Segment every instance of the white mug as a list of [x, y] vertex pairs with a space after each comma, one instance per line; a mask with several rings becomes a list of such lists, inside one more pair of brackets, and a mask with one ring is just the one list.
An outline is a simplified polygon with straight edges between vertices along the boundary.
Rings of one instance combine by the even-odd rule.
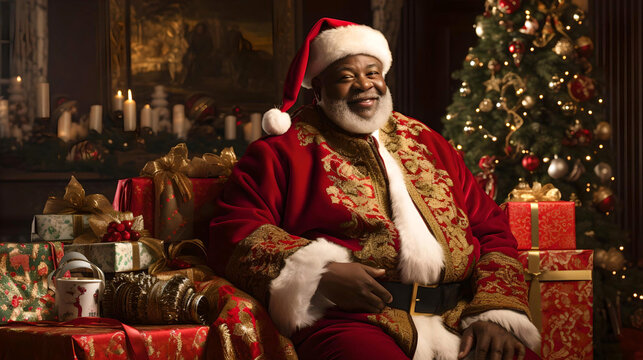
[[[55, 291], [55, 301], [58, 312], [59, 321], [68, 321], [80, 317], [96, 317], [100, 316], [100, 305], [104, 288], [105, 280], [103, 272], [95, 265], [90, 262], [80, 254], [76, 254], [70, 253], [67, 259], [61, 260], [60, 266], [49, 275], [49, 287]], [[94, 277], [62, 277], [66, 272], [75, 269], [84, 269], [92, 271]]]

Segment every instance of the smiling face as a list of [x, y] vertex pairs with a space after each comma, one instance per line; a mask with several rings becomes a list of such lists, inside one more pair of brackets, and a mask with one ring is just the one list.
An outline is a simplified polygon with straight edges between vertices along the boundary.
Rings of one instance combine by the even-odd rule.
[[323, 72], [312, 81], [313, 89], [319, 105], [324, 111], [337, 125], [350, 132], [363, 134], [372, 132], [380, 127], [388, 118], [392, 111], [392, 100], [382, 73], [382, 64], [377, 58], [367, 55], [352, 55], [341, 59], [328, 66]]

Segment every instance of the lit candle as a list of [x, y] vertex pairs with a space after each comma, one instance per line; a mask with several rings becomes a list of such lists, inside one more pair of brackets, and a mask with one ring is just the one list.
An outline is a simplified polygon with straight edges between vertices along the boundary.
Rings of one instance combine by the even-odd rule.
[[258, 139], [262, 136], [262, 128], [261, 123], [262, 117], [260, 113], [251, 113], [250, 116], [251, 130], [250, 137], [249, 141], [252, 142]]
[[21, 76], [16, 76], [16, 77], [11, 79], [11, 85], [16, 88], [20, 88], [21, 86], [22, 80]]
[[152, 128], [152, 110], [149, 104], [146, 104], [141, 110], [141, 117], [140, 126], [141, 130], [144, 128]]
[[185, 110], [184, 105], [178, 104], [173, 106], [173, 117], [172, 121], [173, 129], [173, 133], [177, 135], [178, 138], [182, 139], [186, 139], [186, 127]]
[[137, 122], [136, 108], [136, 104], [132, 97], [132, 93], [131, 90], [128, 90], [128, 99], [124, 101], [123, 107], [124, 123], [124, 131], [135, 131]]
[[102, 120], [103, 112], [102, 105], [92, 105], [90, 108], [89, 129], [95, 131], [99, 133], [102, 133]]
[[224, 139], [228, 140], [232, 140], [236, 139], [236, 117], [233, 115], [226, 115], [224, 121]]
[[121, 90], [118, 90], [113, 100], [113, 111], [123, 111], [124, 97]]
[[37, 112], [36, 116], [39, 118], [50, 118], [50, 106], [49, 83], [39, 83], [37, 89]]
[[58, 120], [58, 137], [65, 142], [71, 140], [71, 112], [65, 110]]

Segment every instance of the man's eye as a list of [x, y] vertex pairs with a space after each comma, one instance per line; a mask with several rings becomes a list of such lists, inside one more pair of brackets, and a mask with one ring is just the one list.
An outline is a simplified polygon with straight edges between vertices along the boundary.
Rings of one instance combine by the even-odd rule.
[[376, 71], [372, 71], [370, 72], [366, 75], [373, 76], [379, 75], [379, 72]]

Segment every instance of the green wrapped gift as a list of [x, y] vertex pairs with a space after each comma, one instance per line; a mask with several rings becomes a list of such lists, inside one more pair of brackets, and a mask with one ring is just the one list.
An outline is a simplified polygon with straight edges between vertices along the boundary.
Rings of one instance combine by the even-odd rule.
[[89, 225], [89, 220], [90, 214], [78, 214], [56, 215], [35, 215], [32, 223], [31, 242], [52, 241], [71, 241], [80, 235], [90, 230]]
[[89, 261], [95, 264], [105, 273], [124, 272], [130, 271], [145, 270], [152, 264], [158, 260], [159, 256], [146, 245], [139, 241], [124, 241], [120, 242], [107, 242], [88, 244], [72, 244], [65, 247], [66, 251], [76, 251], [81, 253], [87, 257]]
[[58, 263], [63, 255], [63, 245], [59, 242], [51, 242], [47, 243], [0, 243], [0, 325], [10, 320], [21, 321], [55, 320], [57, 315], [54, 311], [54, 292], [49, 290], [47, 277], [50, 272], [54, 270], [54, 264]]

